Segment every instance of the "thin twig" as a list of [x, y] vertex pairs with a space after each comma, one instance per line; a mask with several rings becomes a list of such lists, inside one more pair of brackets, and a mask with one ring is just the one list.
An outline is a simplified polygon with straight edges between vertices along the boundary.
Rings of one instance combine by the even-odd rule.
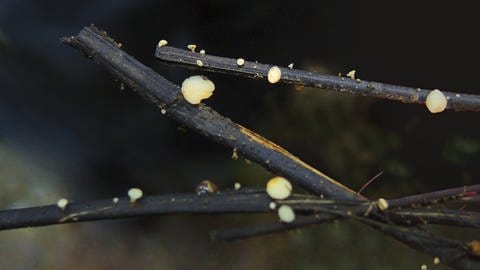
[[[425, 104], [426, 98], [431, 90], [393, 85], [381, 83], [321, 74], [295, 69], [280, 67], [282, 73], [281, 78], [282, 82], [343, 92], [358, 95], [394, 100], [406, 103]], [[168, 46], [157, 47], [155, 55], [159, 60], [178, 64], [185, 65], [207, 71], [224, 73], [244, 76], [257, 79], [261, 79], [266, 78], [268, 71], [274, 65], [247, 61], [241, 66], [237, 65], [236, 59], [202, 54]], [[468, 94], [442, 91], [448, 100], [447, 109], [458, 111], [480, 111], [480, 96]], [[197, 66], [197, 60], [201, 60], [203, 64], [201, 67]]]

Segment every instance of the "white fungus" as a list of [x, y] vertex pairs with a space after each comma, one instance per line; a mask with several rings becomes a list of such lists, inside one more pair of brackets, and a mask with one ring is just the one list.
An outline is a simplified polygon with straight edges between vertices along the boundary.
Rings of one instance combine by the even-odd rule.
[[239, 66], [243, 66], [245, 64], [245, 60], [242, 58], [238, 58], [236, 61], [237, 65]]
[[269, 204], [269, 208], [272, 210], [274, 210], [276, 207], [276, 203], [274, 202], [270, 202]]
[[266, 191], [271, 198], [276, 199], [284, 199], [288, 198], [291, 194], [292, 190], [292, 186], [290, 182], [286, 179], [282, 177], [274, 177], [268, 181], [266, 187]]
[[128, 190], [128, 195], [130, 199], [131, 203], [133, 203], [135, 202], [143, 196], [143, 191], [141, 189], [137, 188], [132, 188]]
[[422, 270], [427, 270], [428, 269], [427, 265], [423, 264], [422, 264], [420, 268]]
[[279, 217], [282, 222], [289, 223], [293, 222], [295, 219], [295, 214], [293, 210], [290, 206], [286, 205], [283, 205], [279, 207], [277, 212]]
[[196, 60], [196, 62], [197, 66], [202, 67], [203, 66], [203, 62], [200, 60]]
[[161, 39], [158, 43], [158, 47], [162, 47], [167, 45], [168, 43], [168, 41], [162, 39], [162, 41]]
[[187, 44], [187, 48], [191, 50], [193, 52], [195, 52], [195, 50], [197, 46], [198, 45], [193, 44], [189, 44], [188, 46]]
[[192, 76], [183, 81], [181, 89], [183, 95], [186, 101], [192, 104], [200, 104], [201, 100], [209, 98], [213, 93], [215, 87], [214, 83], [204, 76], [200, 76]]
[[281, 70], [278, 66], [274, 66], [269, 69], [267, 76], [268, 81], [273, 84], [273, 83], [277, 83], [281, 78]]
[[288, 66], [289, 69], [293, 69], [294, 64], [292, 63], [291, 62]]
[[436, 89], [430, 92], [427, 97], [425, 102], [426, 106], [431, 113], [439, 113], [445, 110], [447, 106], [447, 100], [445, 96], [440, 90]]
[[119, 198], [118, 197], [114, 197], [113, 200], [112, 200], [114, 204], [118, 204], [119, 200]]
[[166, 109], [161, 109], [161, 114], [165, 115], [166, 113]]
[[440, 263], [440, 261], [439, 257], [434, 257], [433, 263], [436, 265]]
[[241, 188], [241, 184], [237, 182], [235, 183], [234, 184], [234, 188], [235, 190], [239, 190]]
[[389, 206], [387, 200], [386, 200], [382, 198], [380, 198], [379, 200], [378, 198], [377, 204], [378, 208], [382, 211], [383, 211], [387, 210]]
[[65, 210], [68, 204], [68, 199], [64, 198], [60, 199], [57, 202], [57, 206], [63, 211]]
[[352, 70], [350, 71], [345, 75], [348, 77], [352, 79], [355, 79], [355, 76], [356, 70]]
[[206, 52], [203, 48], [202, 51], [201, 49], [199, 53], [202, 55], [205, 55], [206, 53]]

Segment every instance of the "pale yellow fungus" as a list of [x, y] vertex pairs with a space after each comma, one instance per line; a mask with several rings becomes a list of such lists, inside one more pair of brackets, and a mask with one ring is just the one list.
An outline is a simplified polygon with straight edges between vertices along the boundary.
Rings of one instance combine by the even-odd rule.
[[274, 177], [268, 181], [266, 187], [266, 191], [269, 196], [274, 199], [284, 199], [288, 198], [291, 194], [292, 190], [292, 186], [290, 182], [286, 179], [282, 177]]
[[165, 115], [166, 113], [166, 109], [161, 109], [161, 114]]
[[132, 203], [134, 203], [143, 196], [143, 191], [141, 189], [137, 188], [132, 188], [128, 191], [128, 195], [130, 199], [131, 204]]
[[203, 62], [200, 60], [196, 60], [196, 62], [197, 66], [202, 67], [203, 66]]
[[386, 200], [382, 198], [380, 198], [379, 200], [378, 198], [377, 204], [378, 208], [382, 211], [383, 211], [387, 210], [389, 206], [387, 200]]
[[199, 53], [202, 55], [205, 55], [206, 53], [206, 52], [203, 48], [202, 51], [201, 49]]
[[233, 159], [231, 160], [237, 160], [238, 158], [237, 148], [234, 148], [232, 154], [231, 158]]
[[436, 265], [440, 263], [440, 261], [439, 257], [434, 257], [433, 263]]
[[355, 76], [356, 70], [352, 70], [350, 71], [345, 75], [348, 77], [352, 79], [355, 79]]
[[275, 202], [271, 202], [269, 203], [269, 207], [271, 210], [275, 210], [276, 206], [276, 203]]
[[283, 205], [279, 207], [277, 212], [279, 217], [282, 222], [289, 223], [293, 222], [295, 219], [295, 213], [291, 207], [287, 205]]
[[183, 81], [181, 89], [183, 95], [186, 101], [192, 104], [200, 104], [201, 100], [209, 98], [213, 93], [215, 87], [214, 83], [207, 78], [203, 76], [192, 76]]
[[195, 50], [197, 46], [198, 45], [193, 44], [189, 44], [188, 46], [187, 44], [187, 48], [193, 52], [195, 52]]
[[240, 58], [236, 60], [237, 65], [239, 66], [243, 66], [245, 64], [245, 60], [242, 58]]
[[420, 268], [422, 270], [427, 270], [428, 269], [427, 265], [423, 264], [422, 264]]
[[113, 200], [112, 200], [114, 204], [118, 204], [119, 200], [119, 198], [118, 197], [114, 197]]
[[162, 47], [167, 45], [168, 43], [168, 41], [162, 39], [162, 41], [161, 39], [158, 43], [158, 47]]
[[430, 92], [427, 97], [425, 102], [426, 106], [431, 113], [439, 113], [445, 110], [447, 106], [447, 100], [445, 96], [440, 90], [436, 89]]
[[65, 210], [69, 202], [68, 199], [63, 198], [57, 201], [57, 206], [63, 211]]
[[281, 78], [281, 70], [278, 66], [274, 66], [269, 69], [267, 76], [268, 81], [273, 84], [273, 83], [277, 83]]
[[235, 190], [239, 190], [241, 188], [241, 184], [237, 182], [235, 183], [234, 184], [234, 188]]

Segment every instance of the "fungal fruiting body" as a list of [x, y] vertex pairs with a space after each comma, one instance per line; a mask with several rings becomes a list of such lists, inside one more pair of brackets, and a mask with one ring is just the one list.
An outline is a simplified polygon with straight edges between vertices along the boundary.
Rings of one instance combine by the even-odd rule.
[[158, 43], [158, 47], [162, 47], [167, 45], [169, 43], [165, 40], [160, 40]]
[[118, 197], [114, 197], [113, 200], [112, 200], [114, 204], [118, 204], [119, 200], [119, 198]]
[[276, 203], [274, 202], [270, 202], [269, 204], [269, 208], [272, 210], [274, 210], [276, 207]]
[[346, 74], [346, 76], [352, 79], [355, 79], [355, 76], [356, 70], [352, 70]]
[[209, 98], [213, 93], [215, 87], [214, 83], [204, 76], [200, 76], [196, 75], [197, 76], [192, 76], [184, 80], [181, 87], [181, 91], [186, 101], [192, 104], [200, 104], [201, 100]]
[[427, 265], [423, 264], [424, 265], [421, 265], [420, 269], [423, 270], [427, 270], [428, 269]]
[[206, 53], [206, 51], [202, 49], [202, 51], [201, 49], [199, 53], [202, 55], [205, 55]]
[[216, 184], [209, 180], [205, 180], [201, 182], [196, 186], [195, 191], [198, 194], [196, 195], [212, 194], [218, 192], [218, 188]]
[[425, 102], [426, 106], [431, 113], [439, 113], [445, 110], [447, 106], [447, 99], [443, 93], [440, 90], [436, 89], [430, 92], [427, 97]]
[[266, 187], [266, 191], [269, 196], [274, 199], [284, 199], [288, 198], [291, 194], [292, 190], [292, 186], [290, 182], [286, 179], [282, 177], [274, 177], [268, 181]]
[[440, 263], [440, 261], [439, 257], [434, 257], [433, 263], [436, 265]]
[[293, 69], [294, 64], [292, 63], [291, 62], [288, 66], [289, 69]]
[[186, 46], [188, 47], [187, 48], [191, 50], [193, 52], [195, 52], [195, 50], [197, 46], [194, 44], [190, 44]]
[[241, 184], [237, 182], [235, 183], [234, 184], [234, 188], [235, 190], [239, 190], [241, 188]]
[[240, 58], [236, 60], [237, 65], [239, 66], [243, 66], [245, 64], [245, 60], [242, 58]]
[[200, 60], [196, 60], [196, 62], [197, 66], [202, 67], [203, 66], [203, 62]]
[[286, 205], [283, 205], [279, 207], [277, 212], [279, 217], [279, 218], [282, 222], [289, 223], [293, 222], [295, 219], [295, 214], [293, 210], [290, 206]]
[[57, 201], [57, 206], [63, 211], [65, 210], [68, 204], [68, 200], [64, 198], [61, 199]]
[[270, 68], [267, 74], [267, 78], [269, 82], [273, 84], [273, 83], [277, 83], [281, 78], [281, 70], [278, 66], [274, 66]]
[[128, 191], [128, 195], [130, 199], [131, 204], [132, 203], [134, 203], [143, 196], [143, 191], [141, 189], [137, 188], [132, 188]]
[[386, 200], [382, 198], [380, 198], [379, 200], [378, 198], [377, 204], [378, 208], [382, 211], [383, 211], [387, 210], [389, 206], [387, 200]]

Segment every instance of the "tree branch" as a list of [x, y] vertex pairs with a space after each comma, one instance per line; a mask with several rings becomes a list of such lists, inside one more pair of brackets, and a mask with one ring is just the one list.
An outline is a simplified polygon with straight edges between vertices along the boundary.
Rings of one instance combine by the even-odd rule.
[[[393, 85], [375, 82], [364, 81], [336, 76], [320, 74], [296, 69], [284, 68], [280, 67], [282, 73], [281, 80], [282, 82], [343, 92], [357, 95], [368, 96], [399, 101], [404, 103], [425, 104], [426, 98], [431, 90]], [[245, 76], [250, 78], [261, 79], [266, 78], [269, 70], [273, 65], [247, 61], [241, 66], [237, 65], [236, 59], [209, 55], [202, 55], [198, 53], [168, 46], [157, 47], [155, 55], [159, 60], [188, 66], [207, 71], [224, 73]], [[448, 100], [447, 109], [458, 111], [480, 111], [480, 96], [476, 95], [457, 93], [442, 91]], [[197, 60], [201, 60], [203, 64], [200, 68], [197, 64]]]
[[[63, 39], [64, 42], [77, 48], [96, 61], [104, 66], [122, 80], [158, 106], [167, 110], [167, 114], [179, 122], [218, 142], [237, 149], [247, 157], [268, 169], [286, 177], [310, 191], [318, 195], [322, 194], [338, 200], [356, 201], [363, 204], [366, 199], [332, 179], [304, 163], [283, 149], [260, 136], [230, 121], [204, 105], [194, 106], [184, 101], [177, 86], [168, 81], [118, 48], [117, 44], [103, 32], [93, 27], [85, 27], [78, 36]], [[459, 269], [475, 269], [480, 268], [480, 260], [470, 257], [468, 252], [460, 248], [460, 244], [453, 247], [445, 247], [442, 241], [433, 237], [418, 236], [413, 234], [400, 238], [398, 231], [383, 230], [379, 222], [372, 220], [369, 225], [381, 230], [405, 243], [422, 251], [438, 257], [448, 264]], [[443, 260], [453, 250], [462, 255], [458, 260], [452, 261]], [[438, 244], [438, 248], [431, 248], [434, 243]], [[465, 104], [458, 108], [469, 108]]]

